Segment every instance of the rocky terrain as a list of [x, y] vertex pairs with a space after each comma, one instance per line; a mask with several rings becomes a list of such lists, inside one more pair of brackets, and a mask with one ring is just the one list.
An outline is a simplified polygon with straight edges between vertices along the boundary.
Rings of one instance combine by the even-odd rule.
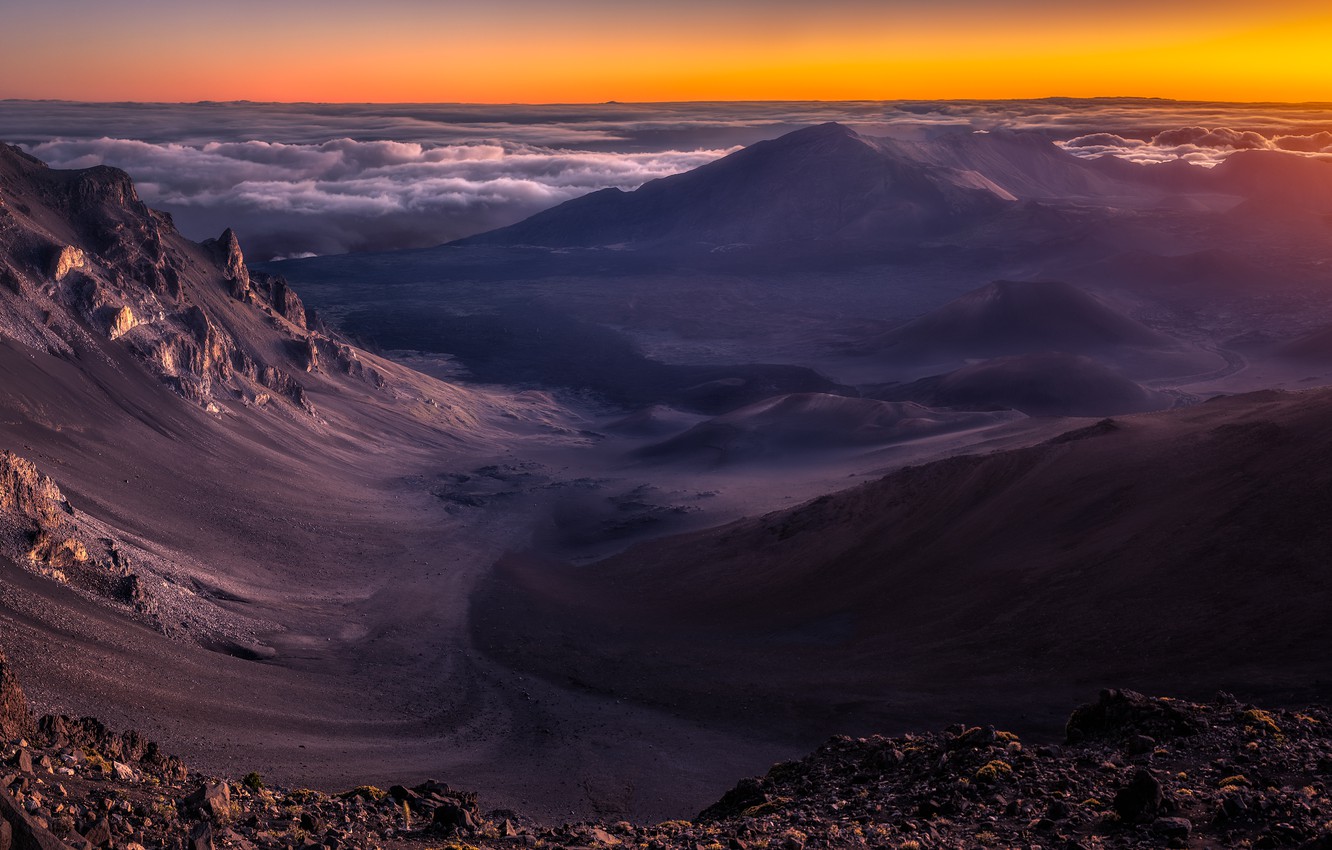
[[802, 760], [778, 763], [764, 776], [744, 780], [696, 817], [648, 825], [623, 821], [544, 824], [510, 810], [487, 810], [478, 796], [432, 780], [414, 786], [360, 786], [338, 794], [271, 786], [257, 773], [227, 778], [199, 774], [136, 733], [117, 734], [95, 720], [48, 715], [35, 722], [9, 669], [0, 655], [0, 849], [57, 850], [64, 848], [389, 848], [702, 848], [798, 850], [802, 848], [935, 848], [1286, 847], [1322, 850], [1332, 845], [1332, 809], [1327, 783], [1332, 774], [1332, 717], [1323, 709], [1265, 710], [1222, 694], [1206, 705], [1112, 690], [1073, 712], [1059, 742], [1032, 743], [992, 726], [966, 726], [889, 738], [834, 738]]

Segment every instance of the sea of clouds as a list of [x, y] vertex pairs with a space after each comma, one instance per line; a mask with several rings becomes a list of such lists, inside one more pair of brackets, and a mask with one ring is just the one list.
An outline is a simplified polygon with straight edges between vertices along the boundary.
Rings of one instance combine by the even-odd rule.
[[572, 106], [368, 105], [218, 103], [180, 104], [99, 104], [0, 100], [0, 140], [14, 143], [58, 168], [75, 168], [105, 163], [129, 171], [146, 203], [172, 213], [183, 233], [198, 240], [234, 226], [252, 259], [432, 246], [507, 224], [582, 194], [610, 187], [630, 190], [650, 180], [697, 167], [741, 146], [824, 121], [841, 121], [869, 134], [926, 134], [964, 129], [1014, 128], [1044, 133], [1078, 156], [1114, 155], [1143, 163], [1179, 158], [1210, 166], [1238, 150], [1271, 149], [1314, 155], [1332, 155], [1332, 105], [1182, 103], [1131, 99], [1069, 100], [1014, 101], [685, 104], [611, 104]]
[[131, 173], [145, 202], [172, 213], [184, 233], [200, 238], [234, 225], [251, 255], [262, 258], [429, 246], [510, 223], [564, 201], [605, 187], [632, 189], [649, 180], [687, 170], [715, 159], [726, 151], [708, 150], [618, 153], [552, 149], [511, 142], [475, 143], [428, 146], [416, 142], [332, 140], [318, 144], [293, 144], [257, 141], [216, 142], [194, 145], [107, 138], [44, 141], [28, 148], [32, 154], [57, 167], [74, 169], [107, 162]]

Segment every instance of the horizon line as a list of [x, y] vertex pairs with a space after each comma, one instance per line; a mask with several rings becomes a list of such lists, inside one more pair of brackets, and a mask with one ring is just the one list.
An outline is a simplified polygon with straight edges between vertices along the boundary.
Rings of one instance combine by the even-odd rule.
[[603, 101], [366, 101], [293, 100], [289, 101], [238, 99], [204, 99], [189, 101], [3, 97], [0, 103], [55, 104], [117, 106], [229, 106], [238, 105], [261, 106], [407, 106], [584, 107], [607, 106], [654, 106], [756, 104], [853, 104], [876, 103], [890, 104], [949, 103], [1025, 103], [1087, 101], [1114, 101], [1244, 106], [1332, 107], [1332, 100], [1287, 101], [1266, 99], [1254, 100], [1229, 100], [1198, 98], [1180, 98], [1125, 94], [1084, 96], [1052, 95], [1036, 97], [997, 97], [791, 99], [755, 99], [624, 101], [612, 99]]

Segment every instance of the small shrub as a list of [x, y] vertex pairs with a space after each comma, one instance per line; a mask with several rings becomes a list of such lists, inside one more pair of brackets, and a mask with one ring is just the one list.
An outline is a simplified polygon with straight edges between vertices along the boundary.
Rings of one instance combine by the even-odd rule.
[[104, 776], [112, 776], [113, 770], [111, 763], [91, 748], [84, 748], [84, 753], [87, 764], [90, 768], [99, 772]]
[[382, 801], [388, 796], [387, 792], [375, 786], [367, 785], [362, 785], [343, 793], [338, 796], [342, 799], [350, 799], [356, 797], [362, 797], [376, 803]]
[[1006, 762], [997, 759], [989, 762], [976, 771], [975, 778], [976, 782], [993, 783], [1012, 775], [1012, 767]]
[[1281, 730], [1270, 713], [1259, 709], [1245, 710], [1241, 715], [1241, 720], [1248, 726], [1260, 732], [1273, 735], [1280, 734]]
[[778, 811], [785, 805], [791, 802], [791, 799], [786, 797], [777, 797], [771, 800], [766, 801], [744, 810], [743, 816], [750, 817], [758, 817]]
[[678, 831], [693, 828], [693, 823], [686, 820], [671, 820], [662, 822], [657, 825], [658, 830], [667, 832]]
[[242, 779], [242, 784], [251, 791], [256, 793], [262, 790], [266, 787], [262, 777], [259, 773], [251, 771]]

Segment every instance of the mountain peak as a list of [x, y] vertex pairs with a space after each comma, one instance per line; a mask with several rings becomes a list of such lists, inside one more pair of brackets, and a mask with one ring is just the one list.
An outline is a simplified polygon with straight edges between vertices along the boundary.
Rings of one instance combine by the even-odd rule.
[[620, 245], [706, 249], [721, 246], [830, 242], [872, 243], [957, 229], [1002, 210], [1010, 198], [975, 176], [910, 158], [892, 147], [863, 137], [845, 125], [832, 122], [799, 129], [772, 140], [762, 141], [693, 170], [649, 182], [632, 192], [597, 192], [553, 208], [510, 227], [462, 240], [459, 244], [538, 245], [551, 247]]
[[853, 156], [862, 151], [877, 151], [883, 154], [883, 148], [845, 125], [835, 122], [828, 122], [807, 127], [787, 133], [774, 139], [759, 142], [737, 153], [741, 156], [779, 153], [787, 151], [793, 152], [812, 148], [827, 156], [846, 155]]
[[859, 134], [846, 125], [836, 122], [827, 122], [807, 127], [786, 134], [773, 141], [786, 141], [791, 142], [815, 138], [839, 138], [862, 139]]
[[202, 245], [213, 253], [226, 279], [229, 283], [232, 296], [238, 300], [245, 300], [250, 293], [251, 279], [238, 238], [233, 229], [227, 227], [218, 239], [205, 241]]

